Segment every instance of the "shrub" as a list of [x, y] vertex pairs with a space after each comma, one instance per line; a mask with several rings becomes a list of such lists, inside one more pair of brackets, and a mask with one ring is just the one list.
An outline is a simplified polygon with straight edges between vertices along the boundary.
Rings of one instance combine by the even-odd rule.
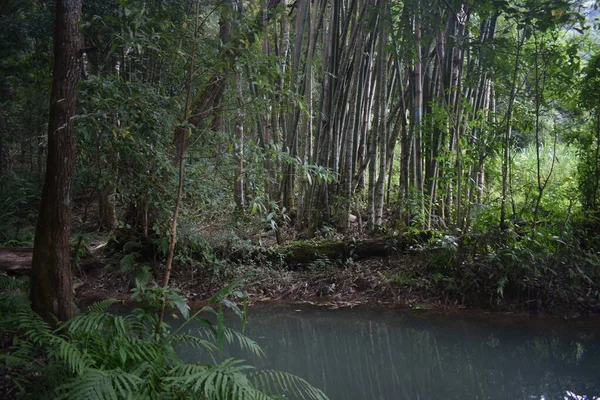
[[[239, 360], [228, 359], [219, 364], [185, 363], [178, 356], [175, 350], [177, 346], [195, 347], [209, 354], [221, 350], [225, 344], [236, 344], [260, 356], [262, 352], [256, 343], [242, 334], [224, 326], [223, 306], [228, 306], [245, 319], [244, 313], [220, 292], [211, 301], [211, 305], [204, 307], [171, 333], [170, 327], [163, 323], [157, 333], [156, 326], [157, 320], [153, 301], [160, 298], [143, 289], [144, 306], [124, 315], [114, 315], [107, 311], [116, 300], [105, 300], [90, 306], [88, 310], [53, 330], [36, 314], [27, 308], [9, 317], [3, 314], [4, 329], [19, 333], [9, 351], [0, 357], [11, 373], [24, 398], [83, 399], [232, 399], [273, 399], [282, 394], [291, 394], [301, 399], [327, 399], [323, 393], [298, 377], [279, 371], [259, 371]], [[199, 337], [181, 333], [183, 327], [193, 320], [199, 321], [204, 328]], [[215, 315], [216, 323], [209, 323], [206, 314]], [[181, 300], [176, 294], [169, 297], [173, 304]], [[179, 308], [185, 313], [186, 307]]]

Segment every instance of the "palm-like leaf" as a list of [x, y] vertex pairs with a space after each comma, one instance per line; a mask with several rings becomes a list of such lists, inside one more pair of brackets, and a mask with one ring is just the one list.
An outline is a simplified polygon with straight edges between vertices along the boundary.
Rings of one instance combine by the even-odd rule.
[[[168, 336], [153, 334], [147, 314], [135, 313], [126, 316], [110, 315], [107, 310], [114, 300], [108, 300], [91, 306], [88, 312], [77, 316], [54, 331], [36, 314], [30, 310], [19, 313], [13, 318], [24, 333], [24, 340], [18, 341], [10, 356], [1, 359], [30, 371], [35, 370], [39, 377], [30, 385], [39, 387], [37, 398], [84, 399], [103, 400], [169, 398], [219, 400], [270, 400], [281, 394], [294, 394], [298, 399], [317, 400], [326, 399], [324, 394], [299, 377], [276, 371], [257, 371], [240, 360], [228, 359], [217, 365], [188, 364], [181, 361], [174, 352], [173, 344], [182, 344], [195, 347], [211, 353], [219, 349], [222, 342], [235, 345], [257, 356], [263, 356], [263, 352], [255, 341], [236, 331], [222, 326], [222, 318], [217, 319], [218, 327], [210, 326], [200, 330], [201, 337], [179, 334]], [[41, 353], [45, 356], [45, 365], [39, 366], [36, 361]], [[23, 384], [29, 385], [28, 379], [24, 375]], [[65, 383], [56, 388], [57, 380]]]
[[272, 398], [254, 388], [244, 372], [254, 367], [243, 365], [241, 360], [228, 359], [216, 366], [194, 365], [185, 365], [179, 366], [173, 369], [171, 375], [167, 380], [172, 387], [179, 387], [207, 399], [214, 400], [244, 399], [253, 400], [268, 400]]
[[[229, 345], [237, 345], [241, 349], [259, 357], [264, 357], [264, 353], [262, 349], [258, 344], [258, 343], [242, 333], [230, 328], [223, 327], [222, 332], [224, 341]], [[218, 341], [218, 333], [213, 329], [205, 327], [198, 330], [199, 335], [214, 341]]]
[[260, 370], [249, 376], [249, 379], [256, 387], [265, 392], [273, 395], [280, 394], [291, 394], [298, 399], [315, 400], [324, 400], [328, 398], [322, 391], [316, 388], [302, 378], [285, 372], [273, 370]]
[[136, 376], [119, 369], [106, 371], [97, 369], [86, 369], [83, 373], [77, 376], [73, 381], [58, 388], [57, 391], [59, 392], [58, 399], [80, 400], [108, 400], [129, 399], [137, 392], [138, 386], [142, 380]]

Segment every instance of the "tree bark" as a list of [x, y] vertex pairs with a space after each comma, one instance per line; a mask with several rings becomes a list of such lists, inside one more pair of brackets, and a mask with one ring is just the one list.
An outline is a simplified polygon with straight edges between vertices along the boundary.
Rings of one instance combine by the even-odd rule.
[[421, 38], [421, 13], [420, 2], [417, 2], [417, 14], [415, 15], [414, 30], [416, 46], [416, 57], [414, 69], [414, 115], [413, 119], [414, 125], [414, 149], [413, 153], [414, 161], [414, 169], [415, 185], [419, 193], [419, 200], [420, 206], [419, 213], [422, 217], [424, 213], [423, 176], [422, 139], [422, 128], [421, 126], [423, 114], [423, 73], [422, 75], [423, 62]]
[[244, 128], [243, 128], [245, 115], [243, 110], [244, 102], [244, 98], [242, 88], [243, 81], [241, 71], [238, 71], [236, 78], [236, 95], [237, 105], [235, 121], [235, 128], [236, 136], [238, 141], [237, 146], [237, 166], [234, 179], [234, 200], [239, 211], [244, 210], [244, 132]]
[[78, 26], [81, 16], [82, 0], [57, 0], [54, 39], [54, 58], [53, 81], [50, 100], [50, 110], [48, 132], [48, 150], [44, 188], [42, 193], [41, 208], [37, 223], [32, 265], [31, 288], [32, 309], [46, 321], [53, 324], [57, 321], [66, 321], [73, 316], [71, 265], [69, 251], [69, 236], [71, 225], [72, 191], [72, 178], [75, 161], [75, 147], [72, 118], [75, 112], [77, 92], [80, 74], [80, 60], [81, 38]]
[[102, 186], [102, 187], [99, 193], [98, 205], [99, 205], [100, 228], [109, 232], [115, 230], [118, 226], [118, 220], [116, 210], [115, 185], [107, 183]]
[[386, 114], [387, 116], [387, 66], [385, 49], [387, 44], [385, 26], [385, 12], [386, 10], [385, 3], [380, 2], [379, 31], [379, 44], [378, 55], [380, 63], [378, 88], [379, 104], [379, 119], [377, 123], [377, 131], [379, 146], [379, 160], [378, 177], [375, 186], [375, 229], [380, 231], [383, 227], [383, 215], [385, 188], [387, 165], [387, 145], [388, 138]]
[[512, 135], [513, 113], [513, 108], [517, 93], [517, 82], [520, 65], [520, 57], [522, 48], [526, 37], [525, 32], [522, 32], [517, 46], [511, 87], [510, 97], [508, 103], [506, 114], [506, 124], [503, 145], [502, 172], [501, 212], [500, 213], [500, 229], [504, 231], [506, 218], [506, 205], [508, 194], [508, 190], [510, 185], [509, 181], [510, 147], [510, 142]]

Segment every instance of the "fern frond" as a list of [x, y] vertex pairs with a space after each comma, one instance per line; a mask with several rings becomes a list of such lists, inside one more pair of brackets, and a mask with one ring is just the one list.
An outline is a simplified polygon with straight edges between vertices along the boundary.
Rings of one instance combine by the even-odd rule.
[[242, 364], [241, 360], [228, 359], [219, 365], [213, 366], [183, 364], [174, 368], [165, 380], [169, 383], [171, 387], [177, 387], [188, 390], [207, 399], [214, 400], [245, 399], [268, 400], [270, 398], [256, 390], [243, 372], [253, 367]]
[[[259, 357], [265, 357], [264, 352], [258, 343], [242, 333], [231, 328], [223, 327], [223, 334], [225, 342], [229, 345], [236, 344], [241, 349], [248, 352], [253, 355]], [[202, 328], [198, 330], [198, 334], [211, 340], [216, 342], [218, 340], [216, 330], [209, 328]]]
[[280, 371], [272, 370], [261, 370], [251, 375], [249, 379], [257, 388], [273, 395], [280, 394], [292, 394], [299, 399], [314, 400], [326, 400], [328, 399], [324, 392], [316, 388], [302, 378], [295, 375]]
[[177, 335], [170, 338], [173, 344], [184, 344], [188, 346], [193, 348], [204, 349], [211, 353], [217, 350], [217, 346], [213, 343], [207, 340], [190, 335]]
[[25, 338], [35, 344], [39, 345], [51, 342], [54, 337], [52, 329], [41, 317], [30, 309], [17, 313], [15, 320], [19, 328], [23, 330]]
[[50, 355], [54, 355], [55, 358], [65, 363], [71, 372], [77, 375], [82, 374], [87, 369], [88, 369], [94, 365], [90, 358], [80, 351], [73, 343], [57, 337], [55, 341], [58, 345], [57, 347], [50, 351]]
[[71, 319], [65, 324], [70, 334], [75, 336], [85, 334], [96, 334], [104, 330], [107, 323], [111, 318], [112, 316], [105, 312], [99, 312], [91, 311], [76, 316]]
[[247, 351], [252, 354], [259, 357], [265, 357], [264, 353], [262, 349], [257, 342], [245, 335], [233, 329], [229, 328], [225, 328], [224, 334], [226, 342], [229, 344], [237, 343], [238, 346], [243, 350]]
[[9, 277], [4, 273], [0, 273], [0, 317], [9, 314], [13, 314], [17, 311], [27, 309], [29, 306], [29, 300], [26, 294], [28, 293], [28, 282], [23, 279], [18, 279], [14, 277]]
[[138, 241], [129, 241], [125, 243], [123, 247], [123, 252], [126, 253], [130, 252], [131, 250], [140, 249], [142, 246], [140, 242]]
[[163, 360], [163, 352], [161, 348], [155, 343], [144, 340], [137, 339], [132, 337], [127, 345], [127, 350], [128, 356], [137, 362], [142, 362], [146, 361], [152, 363], [158, 360]]
[[87, 311], [91, 313], [103, 313], [107, 312], [109, 307], [114, 304], [118, 302], [118, 300], [113, 298], [111, 298], [100, 301], [94, 303], [89, 306]]
[[128, 337], [128, 325], [127, 321], [124, 317], [120, 316], [112, 316], [110, 323], [111, 327], [113, 327], [115, 331], [115, 334], [120, 337]]
[[121, 265], [120, 271], [126, 273], [126, 272], [130, 272], [133, 270], [136, 259], [140, 256], [140, 254], [136, 252], [131, 253], [127, 254], [121, 258], [120, 263], [120, 267]]
[[1, 355], [0, 353], [0, 362], [4, 362], [7, 366], [12, 367], [16, 367], [26, 365], [30, 363], [31, 362], [30, 358], [21, 356], [22, 355], [14, 354], [6, 354], [2, 353]]
[[4, 292], [9, 291], [15, 291], [20, 290], [24, 287], [24, 283], [22, 279], [17, 279], [14, 277], [10, 277], [3, 272], [0, 275], [0, 291]]
[[133, 335], [139, 338], [144, 338], [149, 339], [155, 332], [156, 323], [156, 319], [149, 315], [143, 314], [132, 313], [124, 316], [125, 323], [128, 328], [128, 335]]
[[193, 375], [198, 375], [206, 372], [210, 367], [210, 366], [199, 364], [195, 364], [183, 363], [172, 368], [169, 374], [171, 380], [178, 380], [181, 378], [187, 378]]
[[[167, 339], [154, 334], [152, 318], [144, 313], [119, 316], [108, 314], [107, 309], [116, 301], [111, 299], [91, 305], [87, 313], [76, 316], [55, 331], [31, 310], [11, 315], [11, 321], [16, 321], [23, 336], [14, 339], [14, 346], [9, 355], [0, 357], [0, 361], [11, 363], [27, 372], [22, 374], [26, 388], [39, 387], [44, 398], [99, 400], [165, 398], [198, 398], [206, 400], [274, 400], [278, 394], [294, 394], [298, 399], [315, 400], [328, 399], [323, 393], [298, 377], [278, 371], [255, 371], [241, 360], [228, 359], [217, 365], [185, 364], [178, 357], [172, 345], [178, 343], [212, 352], [219, 349], [222, 342], [236, 346], [257, 356], [265, 356], [258, 343], [238, 331], [224, 327], [222, 311], [217, 312], [218, 324], [199, 331], [200, 337], [175, 334]], [[42, 356], [47, 362], [41, 366], [34, 362]], [[26, 381], [27, 376], [35, 376], [35, 382]], [[57, 382], [64, 383], [57, 388]]]
[[117, 400], [120, 398], [131, 398], [133, 394], [137, 392], [138, 387], [142, 380], [136, 376], [119, 369], [106, 371], [95, 369], [88, 369], [78, 376], [71, 382], [58, 388], [58, 399], [79, 400]]

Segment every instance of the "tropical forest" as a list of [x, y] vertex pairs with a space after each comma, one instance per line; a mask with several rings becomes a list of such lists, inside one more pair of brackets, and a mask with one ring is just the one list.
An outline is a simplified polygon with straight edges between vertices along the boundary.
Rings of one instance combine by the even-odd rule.
[[600, 0], [0, 0], [0, 399], [307, 399], [358, 400], [429, 399], [600, 399]]

